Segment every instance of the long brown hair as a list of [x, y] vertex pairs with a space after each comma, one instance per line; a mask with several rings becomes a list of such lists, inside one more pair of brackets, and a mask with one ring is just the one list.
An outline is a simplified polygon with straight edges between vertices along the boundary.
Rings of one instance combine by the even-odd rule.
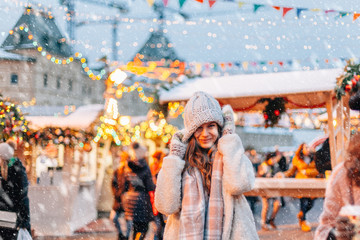
[[350, 180], [354, 180], [356, 185], [360, 187], [360, 137], [360, 133], [356, 132], [355, 134], [351, 136], [348, 148], [347, 149], [347, 154], [344, 165], [347, 170], [347, 176]]
[[216, 140], [214, 145], [208, 150], [202, 149], [198, 143], [197, 143], [196, 139], [193, 134], [190, 139], [186, 150], [185, 157], [185, 166], [184, 170], [191, 172], [191, 168], [197, 168], [202, 175], [204, 188], [210, 193], [211, 183], [212, 163], [212, 159], [217, 150], [217, 144], [218, 140], [221, 136], [221, 129], [217, 123], [219, 135], [217, 140]]
[[2, 178], [4, 178], [7, 182], [8, 174], [8, 168], [9, 160], [1, 159], [2, 160], [1, 169], [1, 174]]
[[306, 144], [307, 143], [301, 143], [297, 150], [296, 149], [295, 156], [297, 156], [297, 158], [304, 160], [304, 156], [303, 149]]

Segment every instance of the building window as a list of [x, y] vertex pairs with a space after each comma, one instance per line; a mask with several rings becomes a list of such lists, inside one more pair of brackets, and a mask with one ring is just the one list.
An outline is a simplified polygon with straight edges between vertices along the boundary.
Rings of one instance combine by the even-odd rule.
[[85, 95], [86, 93], [86, 86], [84, 84], [82, 87], [82, 94]]
[[11, 84], [18, 84], [18, 75], [13, 73], [12, 75], [11, 73], [11, 78], [10, 81], [11, 79]]
[[43, 86], [46, 87], [48, 86], [48, 76], [49, 75], [45, 74], [43, 76]]
[[92, 88], [90, 86], [88, 89], [88, 94], [90, 95], [92, 92]]
[[70, 79], [68, 83], [68, 90], [71, 91], [73, 90], [73, 80]]
[[46, 35], [45, 34], [42, 38], [42, 43], [44, 46], [48, 46], [49, 42], [49, 37]]
[[56, 88], [59, 89], [61, 88], [61, 79], [62, 78], [58, 77], [56, 83]]

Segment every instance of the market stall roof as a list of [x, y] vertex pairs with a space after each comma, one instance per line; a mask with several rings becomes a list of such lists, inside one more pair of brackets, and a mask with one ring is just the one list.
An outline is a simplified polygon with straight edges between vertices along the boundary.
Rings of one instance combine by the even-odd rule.
[[104, 109], [104, 105], [100, 104], [96, 104], [92, 105], [87, 105], [79, 107], [75, 112], [67, 116], [62, 116], [58, 117], [54, 116], [27, 116], [26, 119], [29, 123], [29, 128], [36, 130], [41, 128], [50, 127], [69, 128], [77, 130], [86, 130], [94, 121], [98, 119], [99, 115]]
[[[97, 120], [102, 113], [104, 109], [104, 105], [100, 104], [94, 104], [92, 105], [87, 105], [79, 107], [75, 112], [67, 116], [26, 116], [26, 119], [29, 123], [29, 128], [35, 130], [51, 127], [56, 128], [70, 128], [76, 130], [84, 130], [88, 129], [91, 125], [93, 123]], [[146, 115], [142, 116], [131, 116], [131, 120], [130, 120], [132, 124], [137, 124], [147, 119]]]
[[262, 110], [265, 104], [258, 104], [258, 100], [262, 98], [268, 98], [283, 97], [287, 99], [286, 107], [291, 109], [324, 107], [328, 98], [327, 94], [334, 91], [336, 84], [336, 78], [340, 76], [344, 69], [321, 69], [323, 70], [283, 72], [277, 73], [251, 74], [203, 78], [191, 79], [167, 91], [163, 90], [160, 94], [160, 103], [176, 101], [187, 101], [195, 91], [203, 91], [208, 93], [215, 97], [222, 105], [229, 104], [237, 111], [258, 110]]

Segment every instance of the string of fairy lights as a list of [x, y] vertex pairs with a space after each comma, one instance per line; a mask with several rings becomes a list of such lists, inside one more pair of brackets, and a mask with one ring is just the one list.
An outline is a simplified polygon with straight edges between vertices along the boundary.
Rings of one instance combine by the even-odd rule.
[[[99, 75], [95, 75], [89, 68], [86, 62], [86, 58], [82, 57], [82, 53], [76, 52], [74, 56], [64, 59], [57, 58], [48, 53], [41, 47], [37, 41], [33, 41], [33, 44], [41, 54], [41, 55], [45, 57], [52, 62], [56, 64], [69, 64], [74, 61], [74, 57], [80, 60], [82, 67], [89, 77], [94, 80], [98, 80], [102, 79], [106, 72], [104, 69], [101, 70]], [[273, 61], [259, 61], [259, 63], [255, 63], [258, 61], [242, 61], [240, 64], [243, 66], [244, 70], [247, 70], [249, 65], [263, 65], [268, 62], [271, 66]], [[20, 30], [18, 31], [23, 31], [29, 34], [28, 37], [31, 41], [33, 39], [33, 35], [32, 35], [27, 27], [21, 26], [10, 31], [11, 36], [15, 31]], [[315, 59], [314, 61], [319, 62], [323, 61], [327, 64], [330, 62], [328, 58], [323, 60], [319, 59]], [[143, 91], [138, 91], [142, 99], [146, 100]], [[286, 61], [282, 60], [278, 63], [283, 66], [282, 63], [289, 62], [290, 60]], [[253, 47], [252, 46], [245, 45], [246, 49]], [[210, 67], [215, 65], [212, 63], [205, 63], [205, 64], [210, 64]], [[191, 63], [189, 64], [196, 65], [201, 63]], [[303, 47], [311, 49], [310, 45], [308, 46]], [[301, 61], [297, 59], [295, 61], [299, 63]], [[224, 65], [221, 62], [216, 65]], [[238, 63], [236, 60], [234, 65], [237, 65]], [[253, 48], [258, 48], [255, 44]], [[262, 70], [267, 71], [267, 67]], [[63, 38], [62, 41], [66, 41]], [[357, 39], [360, 38], [358, 35]], [[265, 45], [265, 49], [267, 49]], [[222, 69], [225, 67], [221, 67]], [[349, 36], [346, 37], [349, 38]]]
[[152, 110], [149, 120], [140, 122], [133, 127], [131, 123], [131, 118], [128, 116], [121, 116], [118, 111], [117, 102], [114, 98], [109, 98], [105, 107], [104, 115], [100, 117], [100, 123], [97, 128], [97, 132], [94, 138], [94, 142], [98, 142], [102, 137], [105, 141], [111, 136], [116, 145], [130, 145], [131, 143], [140, 140], [142, 136], [147, 139], [161, 139], [164, 143], [168, 143], [172, 136], [177, 130], [177, 128], [170, 124], [168, 124], [163, 113]]
[[[82, 57], [82, 53], [75, 53], [75, 58], [77, 58], [82, 62], [81, 66], [91, 79], [96, 80], [100, 80], [106, 72], [103, 68], [100, 73], [97, 77], [89, 68], [85, 58]], [[60, 59], [55, 57], [50, 54], [46, 53], [40, 45], [39, 47], [37, 42], [33, 42], [34, 46], [37, 47], [38, 51], [44, 56], [48, 59], [56, 64], [67, 64], [71, 63], [74, 59], [74, 57], [70, 57], [66, 59]], [[198, 21], [207, 24], [215, 23], [221, 26], [223, 22], [213, 19], [202, 18]], [[269, 21], [266, 21], [265, 17], [261, 17], [259, 22], [249, 23], [249, 26], [253, 26], [254, 23], [259, 25], [263, 24], [268, 24], [272, 25], [277, 23]], [[254, 50], [259, 49], [262, 47], [255, 44], [249, 45], [245, 44], [244, 47], [247, 50]], [[125, 18], [121, 20], [131, 23], [137, 22], [130, 18]], [[349, 33], [347, 36], [348, 39], [356, 39], [360, 38], [360, 36], [351, 36]], [[231, 25], [238, 22], [229, 20], [223, 23]], [[192, 21], [186, 21], [185, 24], [193, 25], [198, 23]], [[212, 38], [216, 37], [216, 34], [209, 32], [208, 37]], [[272, 46], [267, 45], [263, 47], [268, 51]], [[312, 24], [317, 25], [321, 23], [320, 21], [313, 21]], [[166, 25], [170, 25], [174, 22], [166, 20]], [[304, 49], [311, 49], [311, 46], [304, 45]], [[51, 11], [48, 11], [49, 18], [52, 18]], [[245, 22], [246, 20], [243, 16], [240, 21]], [[293, 40], [294, 36], [290, 36], [289, 42]], [[269, 68], [263, 67], [263, 71], [267, 71]], [[157, 22], [159, 20], [154, 19], [153, 22]], [[245, 61], [243, 65], [246, 65], [248, 61]], [[246, 39], [251, 39], [251, 36], [247, 35], [249, 37]], [[337, 26], [339, 24], [337, 20], [336, 22]], [[66, 41], [65, 38], [60, 41]], [[149, 31], [153, 31], [152, 27]], [[186, 30], [183, 34], [187, 34]], [[323, 61], [327, 62], [327, 58]], [[301, 16], [306, 18], [306, 15]], [[167, 29], [162, 30], [167, 32]], [[316, 38], [320, 41], [319, 37]], [[212, 48], [209, 46], [209, 50]], [[278, 45], [273, 47], [278, 47]], [[172, 45], [168, 47], [173, 47]], [[279, 62], [284, 62], [283, 60]], [[9, 31], [12, 32], [13, 30]], [[324, 23], [327, 24], [327, 22]]]
[[[34, 36], [30, 31], [28, 27], [24, 24], [9, 31], [9, 34], [12, 35], [16, 32], [20, 32], [19, 31], [23, 32], [27, 34], [27, 38], [32, 41], [32, 45], [36, 48], [39, 53], [48, 60], [54, 63], [55, 64], [64, 65], [72, 63], [76, 59], [77, 59], [81, 62], [81, 66], [88, 76], [90, 78], [93, 80], [99, 80], [103, 78], [103, 77], [106, 73], [105, 69], [102, 69], [98, 75], [94, 74], [92, 70], [90, 70], [89, 66], [88, 66], [86, 58], [83, 57], [82, 53], [76, 52], [74, 55], [67, 58], [59, 58], [49, 52], [47, 52], [35, 39], [34, 41]], [[65, 38], [64, 38], [59, 41], [65, 41]]]
[[176, 127], [168, 123], [164, 117], [161, 117], [157, 120], [151, 119], [147, 121], [143, 121], [135, 126], [131, 126], [130, 120], [124, 120], [128, 117], [122, 116], [116, 121], [111, 126], [106, 120], [105, 116], [100, 117], [101, 124], [97, 129], [97, 133], [94, 139], [96, 143], [102, 138], [106, 140], [111, 136], [114, 141], [117, 145], [129, 145], [133, 142], [138, 141], [143, 137], [147, 139], [153, 139], [160, 138], [165, 144], [170, 140], [172, 135], [177, 131]]

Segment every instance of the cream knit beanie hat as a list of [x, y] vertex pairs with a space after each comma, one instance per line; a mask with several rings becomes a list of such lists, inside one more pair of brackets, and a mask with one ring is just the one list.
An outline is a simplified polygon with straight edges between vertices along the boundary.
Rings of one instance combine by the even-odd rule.
[[186, 105], [184, 111], [184, 117], [185, 133], [183, 138], [183, 142], [187, 142], [192, 135], [196, 130], [200, 126], [205, 123], [211, 122], [215, 122], [221, 127], [223, 127], [224, 121], [221, 108], [219, 102], [213, 97], [205, 92], [199, 91], [200, 92], [195, 92], [193, 96], [189, 100]]
[[12, 147], [7, 143], [1, 143], [0, 146], [0, 158], [4, 160], [8, 160], [12, 158], [14, 155], [14, 148]]

